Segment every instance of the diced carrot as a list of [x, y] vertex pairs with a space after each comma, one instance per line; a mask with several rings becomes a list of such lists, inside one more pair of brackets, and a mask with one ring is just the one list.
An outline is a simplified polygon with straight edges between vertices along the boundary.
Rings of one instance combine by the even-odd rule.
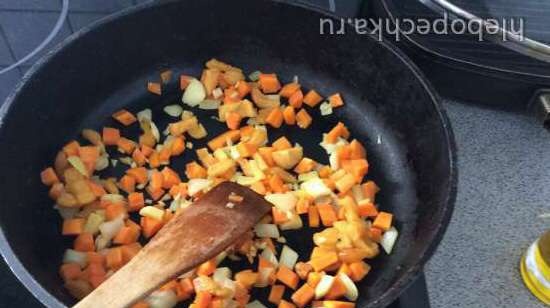
[[272, 207], [272, 211], [273, 221], [275, 224], [282, 224], [289, 220], [287, 216], [286, 213], [281, 210], [277, 209], [276, 207]]
[[376, 217], [378, 214], [378, 210], [374, 204], [368, 199], [363, 199], [365, 200], [360, 201], [358, 205], [358, 212], [361, 217]]
[[366, 250], [357, 248], [345, 248], [347, 249], [343, 249], [338, 252], [338, 256], [339, 260], [345, 263], [352, 263], [361, 261], [365, 258], [369, 256], [369, 254]]
[[285, 289], [286, 288], [282, 285], [278, 285], [276, 284], [271, 287], [270, 295], [269, 293], [268, 301], [274, 304], [278, 305], [282, 299]]
[[135, 179], [136, 183], [142, 184], [146, 184], [148, 180], [148, 173], [146, 168], [142, 167], [134, 167], [136, 168], [131, 168], [126, 171], [126, 174], [130, 176]]
[[392, 224], [393, 216], [392, 214], [385, 212], [381, 211], [378, 215], [373, 222], [372, 226], [380, 229], [384, 231], [386, 231], [390, 229]]
[[120, 131], [117, 129], [108, 127], [104, 127], [102, 132], [103, 134], [102, 138], [105, 145], [112, 146], [117, 145], [118, 142], [121, 137], [120, 135]]
[[285, 150], [283, 149], [288, 149], [292, 148], [292, 144], [290, 142], [285, 136], [281, 137], [272, 143], [272, 148], [273, 146], [274, 151]]
[[294, 172], [301, 174], [306, 173], [311, 171], [315, 168], [316, 164], [316, 162], [310, 158], [304, 157], [296, 166], [294, 169]]
[[296, 308], [296, 306], [292, 303], [288, 302], [284, 300], [281, 300], [278, 306], [278, 308]]
[[202, 73], [200, 81], [204, 86], [206, 93], [207, 97], [211, 95], [213, 90], [217, 87], [218, 83], [219, 76], [221, 72], [217, 69], [204, 69]]
[[301, 199], [300, 197], [296, 205], [296, 213], [300, 215], [303, 214], [305, 214], [309, 212], [310, 202], [309, 198], [302, 197]]
[[302, 280], [306, 280], [309, 274], [313, 269], [313, 268], [309, 263], [301, 262], [297, 262], [295, 266], [295, 271]]
[[[153, 132], [148, 131], [140, 135], [139, 138], [138, 142], [140, 145], [141, 146], [146, 146], [151, 148], [155, 146], [157, 142], [156, 138], [155, 137], [152, 133]], [[147, 154], [144, 155], [148, 156]]]
[[191, 179], [200, 178], [206, 178], [207, 176], [207, 172], [205, 168], [204, 168], [196, 162], [195, 163], [194, 161], [187, 164], [186, 165], [186, 174], [187, 178]]
[[212, 259], [211, 259], [199, 265], [196, 271], [197, 275], [200, 275], [209, 276], [213, 274], [216, 268], [216, 261]]
[[308, 275], [307, 280], [307, 284], [308, 284], [313, 288], [315, 288], [318, 284], [322, 278], [324, 274], [323, 272], [310, 272]]
[[162, 285], [159, 289], [159, 290], [164, 291], [175, 291], [178, 285], [177, 281], [174, 279], [173, 279], [168, 282]]
[[298, 90], [289, 97], [288, 101], [290, 106], [295, 107], [293, 108], [298, 109], [302, 107], [303, 99], [304, 99], [303, 92], [300, 90]]
[[379, 188], [374, 181], [368, 181], [362, 185], [363, 195], [366, 198], [370, 199], [370, 201], [374, 203], [376, 194], [381, 190]]
[[332, 108], [336, 108], [344, 105], [344, 102], [340, 94], [341, 93], [336, 93], [328, 97], [328, 99], [330, 104], [331, 104]]
[[142, 300], [142, 301], [137, 302], [132, 305], [131, 308], [150, 308], [150, 306], [147, 302]]
[[355, 303], [350, 302], [336, 301], [323, 301], [321, 307], [328, 308], [355, 308]]
[[125, 207], [123, 203], [109, 203], [105, 208], [105, 216], [107, 220], [112, 220], [120, 217], [121, 216], [126, 216], [126, 211]]
[[349, 138], [349, 132], [345, 125], [341, 122], [338, 122], [337, 125], [332, 128], [324, 137], [324, 142], [329, 143], [336, 143], [339, 137], [347, 138], [345, 137], [348, 136]]
[[158, 95], [161, 95], [162, 93], [161, 84], [157, 82], [148, 82], [147, 85], [147, 90], [151, 93]]
[[368, 161], [365, 159], [352, 159], [350, 160], [346, 160], [341, 162], [341, 167], [349, 173], [352, 174], [356, 181], [360, 183], [364, 176], [368, 173], [369, 167]]
[[100, 156], [100, 152], [98, 147], [96, 146], [81, 146], [78, 150], [78, 156], [79, 156], [81, 160], [87, 168], [87, 169], [90, 174], [94, 171], [96, 163]]
[[362, 280], [368, 273], [369, 272], [371, 267], [366, 263], [362, 261], [358, 262], [356, 262], [349, 264], [350, 272], [351, 270], [351, 275], [350, 277], [353, 281], [357, 282]]
[[184, 152], [186, 147], [185, 144], [185, 140], [183, 136], [179, 136], [174, 138], [171, 149], [171, 154], [172, 156], [176, 156], [180, 155]]
[[105, 256], [100, 253], [96, 252], [87, 252], [87, 256], [88, 264], [98, 264], [102, 266], [102, 268], [105, 264]]
[[380, 242], [382, 238], [382, 230], [378, 228], [374, 227], [371, 227], [369, 230], [368, 235], [372, 240], [376, 242]]
[[136, 181], [134, 177], [128, 175], [124, 175], [120, 180], [119, 183], [119, 187], [124, 191], [128, 193], [134, 192], [135, 190]]
[[160, 189], [153, 190], [149, 185], [146, 189], [147, 192], [151, 198], [152, 199], [155, 201], [160, 199], [165, 193], [165, 191], [164, 190], [159, 188]]
[[241, 115], [239, 113], [235, 112], [228, 112], [226, 115], [226, 124], [229, 129], [234, 130], [239, 129], [240, 123], [242, 119]]
[[156, 170], [154, 170], [151, 172], [149, 185], [150, 186], [152, 190], [157, 190], [162, 188], [163, 186], [164, 177], [162, 173]]
[[308, 209], [308, 218], [309, 226], [312, 227], [319, 227], [320, 223], [320, 219], [318, 209], [315, 205], [310, 205]]
[[261, 181], [259, 181], [254, 183], [249, 187], [257, 193], [261, 195], [265, 195], [267, 192], [267, 191], [264, 185]]
[[258, 151], [268, 166], [274, 166], [275, 164], [272, 154], [275, 149], [272, 147], [262, 147], [258, 149]]
[[351, 189], [356, 183], [356, 177], [352, 174], [347, 172], [344, 176], [337, 180], [334, 183], [339, 192], [344, 193], [345, 193]]
[[147, 157], [149, 157], [154, 151], [155, 150], [151, 147], [147, 145], [143, 144], [140, 143], [140, 151]]
[[86, 252], [90, 251], [94, 251], [95, 249], [94, 239], [92, 234], [85, 232], [80, 233], [75, 239], [74, 244], [74, 249], [78, 251]]
[[289, 98], [298, 91], [300, 90], [301, 86], [299, 83], [293, 82], [291, 83], [289, 83], [282, 87], [282, 88], [279, 93], [280, 96], [282, 97]]
[[54, 183], [51, 187], [48, 194], [49, 194], [50, 198], [54, 199], [52, 200], [57, 200], [65, 191], [63, 183], [57, 182], [58, 183]]
[[186, 75], [180, 75], [180, 88], [181, 90], [185, 90], [193, 78], [193, 77]]
[[333, 265], [339, 261], [338, 256], [338, 254], [334, 251], [328, 251], [324, 252], [319, 255], [317, 255], [309, 261], [310, 264], [316, 272], [320, 272], [329, 267]]
[[140, 224], [142, 228], [142, 232], [145, 237], [148, 238], [152, 237], [159, 230], [160, 230], [163, 225], [163, 222], [150, 217], [141, 217], [141, 219]]
[[265, 120], [265, 122], [275, 128], [280, 128], [283, 122], [283, 113], [280, 108], [277, 107], [272, 109], [267, 116]]
[[142, 166], [146, 164], [147, 160], [147, 158], [142, 152], [139, 148], [135, 148], [132, 154], [132, 158], [135, 163], [139, 166]]
[[324, 298], [330, 300], [334, 300], [343, 297], [346, 293], [346, 287], [338, 276], [334, 279], [334, 280], [333, 284]]
[[349, 278], [351, 275], [351, 269], [350, 269], [348, 264], [346, 263], [342, 263], [339, 268], [337, 273], [339, 274], [342, 273], [348, 276]]
[[107, 268], [114, 270], [118, 270], [120, 268], [124, 265], [122, 254], [122, 250], [118, 247], [114, 248], [110, 248], [107, 253], [106, 256], [106, 264]]
[[81, 269], [79, 264], [75, 263], [65, 263], [67, 264], [62, 264], [59, 270], [59, 273], [63, 280], [66, 281], [76, 279], [81, 275]]
[[169, 189], [173, 186], [177, 185], [181, 183], [181, 180], [178, 174], [172, 169], [168, 167], [164, 167], [161, 173], [163, 177], [162, 186], [163, 189]]
[[129, 126], [137, 121], [137, 119], [133, 114], [128, 111], [124, 109], [121, 109], [113, 114], [112, 117], [125, 126]]
[[208, 308], [212, 300], [212, 296], [209, 292], [201, 291], [199, 293], [198, 291], [194, 302], [194, 304], [196, 308]]
[[258, 278], [258, 273], [251, 270], [244, 270], [235, 274], [235, 275], [234, 279], [243, 286], [247, 289], [249, 289], [257, 282]]
[[300, 128], [305, 129], [309, 127], [312, 122], [312, 118], [311, 117], [307, 112], [306, 110], [302, 108], [296, 115], [296, 118], [297, 124]]
[[253, 156], [257, 151], [257, 146], [248, 142], [239, 142], [241, 143], [237, 144], [236, 149], [238, 152], [240, 156], [240, 158], [247, 158]]
[[283, 193], [287, 191], [288, 189], [281, 178], [276, 174], [273, 174], [269, 179], [269, 184], [272, 191], [278, 193]]
[[142, 247], [140, 243], [136, 242], [126, 245], [120, 246], [121, 253], [122, 251], [123, 262], [126, 263], [132, 259], [141, 249]]
[[92, 286], [92, 287], [97, 288], [100, 284], [106, 280], [106, 273], [105, 269], [102, 264], [96, 263], [92, 263], [87, 267], [88, 275], [88, 280]]
[[355, 139], [349, 144], [350, 152], [350, 158], [353, 159], [365, 159], [366, 157], [366, 151], [362, 144], [358, 141]]
[[226, 145], [228, 140], [231, 140], [231, 142], [235, 143], [239, 140], [240, 136], [240, 131], [238, 130], [230, 130], [214, 138], [208, 142], [208, 147], [213, 151]]
[[283, 111], [283, 115], [284, 121], [286, 125], [292, 125], [296, 124], [296, 116], [294, 108], [291, 106], [286, 106]]
[[52, 167], [48, 167], [41, 172], [41, 180], [44, 185], [50, 186], [60, 181], [56, 174], [53, 168]]
[[305, 306], [314, 298], [315, 294], [315, 290], [310, 286], [306, 283], [301, 286], [297, 291], [293, 293], [291, 298], [294, 303], [295, 303], [297, 307], [301, 307], [300, 308]]
[[171, 187], [169, 193], [174, 199], [178, 194], [180, 197], [184, 197], [187, 196], [188, 193], [187, 188], [187, 183], [180, 183], [177, 185]]
[[126, 154], [131, 155], [136, 147], [138, 145], [133, 141], [123, 137], [120, 137], [117, 142], [117, 146], [119, 150], [120, 151]]
[[278, 79], [276, 74], [261, 74], [260, 73], [258, 82], [260, 87], [263, 92], [268, 94], [271, 93], [276, 93], [281, 89], [281, 85]]
[[316, 206], [319, 213], [320, 218], [324, 226], [328, 227], [332, 226], [335, 221], [337, 220], [337, 216], [334, 208], [329, 204], [320, 204]]
[[126, 227], [122, 227], [116, 235], [113, 241], [116, 244], [120, 244], [125, 245], [133, 243], [137, 241], [139, 237], [139, 229], [137, 229], [130, 227], [124, 226]]
[[63, 221], [62, 234], [63, 235], [78, 235], [82, 233], [84, 224], [85, 223], [85, 219], [79, 218], [73, 218], [71, 219], [66, 219]]
[[243, 98], [251, 92], [252, 88], [250, 85], [250, 84], [243, 80], [236, 82], [235, 87], [236, 89], [239, 94], [239, 96], [241, 99]]
[[303, 99], [303, 103], [311, 107], [314, 107], [321, 102], [323, 98], [314, 90], [310, 90], [304, 97]]
[[152, 168], [158, 168], [161, 164], [161, 162], [159, 152], [155, 151], [153, 151], [149, 157], [149, 166]]
[[299, 276], [294, 272], [290, 269], [283, 265], [281, 265], [278, 270], [276, 275], [277, 279], [287, 286], [294, 290], [295, 290], [298, 284], [299, 280]]
[[74, 140], [72, 140], [63, 147], [63, 151], [67, 157], [70, 156], [78, 156], [78, 150], [80, 146], [78, 142]]
[[164, 146], [159, 152], [159, 160], [161, 164], [167, 165], [169, 164], [172, 151], [171, 147], [167, 146]]

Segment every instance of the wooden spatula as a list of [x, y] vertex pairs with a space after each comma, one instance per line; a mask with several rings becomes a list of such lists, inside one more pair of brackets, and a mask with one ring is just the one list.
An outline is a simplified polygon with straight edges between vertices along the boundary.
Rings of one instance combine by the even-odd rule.
[[[262, 217], [270, 211], [271, 205], [260, 195], [248, 188], [231, 182], [224, 182], [211, 190], [184, 211], [170, 220], [134, 258], [91, 293], [73, 307], [78, 308], [107, 307], [111, 308], [126, 307], [153, 291], [166, 282], [192, 269], [202, 263], [216, 256], [254, 226]], [[230, 202], [229, 197], [231, 193], [243, 197], [242, 202]]]

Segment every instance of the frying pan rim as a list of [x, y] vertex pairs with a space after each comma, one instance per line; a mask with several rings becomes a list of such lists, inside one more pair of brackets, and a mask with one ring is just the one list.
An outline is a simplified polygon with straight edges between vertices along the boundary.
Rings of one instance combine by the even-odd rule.
[[[413, 74], [429, 95], [431, 103], [439, 118], [444, 134], [446, 145], [446, 150], [449, 160], [449, 180], [447, 186], [443, 188], [446, 192], [447, 197], [443, 204], [442, 214], [434, 235], [429, 243], [420, 254], [421, 256], [417, 263], [406, 271], [383, 293], [368, 306], [387, 306], [392, 302], [411, 284], [415, 281], [420, 271], [432, 255], [443, 238], [453, 212], [456, 198], [458, 179], [458, 175], [455, 138], [452, 127], [445, 111], [441, 105], [441, 99], [431, 84], [420, 70], [405, 53], [389, 42], [377, 40], [375, 34], [362, 35], [373, 40], [394, 54]], [[4, 120], [15, 100], [35, 74], [50, 62], [58, 52], [70, 46], [76, 41], [89, 33], [114, 20], [145, 10], [163, 6], [179, 0], [165, 0], [163, 1], [150, 1], [130, 7], [104, 17], [82, 28], [65, 39], [34, 63], [17, 84], [0, 108], [0, 129], [3, 128]], [[47, 307], [65, 307], [65, 305], [43, 287], [23, 265], [12, 249], [0, 225], [0, 253], [12, 272], [34, 297]], [[261, 1], [280, 3], [313, 11], [321, 15], [338, 20], [339, 16], [309, 4], [287, 0], [263, 0]]]

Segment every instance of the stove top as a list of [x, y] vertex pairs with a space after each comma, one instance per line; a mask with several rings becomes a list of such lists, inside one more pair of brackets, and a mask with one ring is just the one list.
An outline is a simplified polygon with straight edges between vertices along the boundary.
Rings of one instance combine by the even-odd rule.
[[[63, 0], [0, 0], [0, 72], [8, 69], [15, 63], [26, 57], [47, 38], [60, 18]], [[0, 75], [0, 102], [2, 102], [22, 76], [35, 61], [62, 40], [76, 31], [92, 22], [117, 11], [147, 1], [139, 0], [70, 0], [67, 18], [61, 23], [57, 33], [54, 38], [27, 61]], [[42, 306], [25, 287], [21, 285], [4, 262], [0, 260], [0, 303], [9, 307], [25, 307], [30, 308]], [[394, 308], [426, 308], [430, 307], [424, 275], [420, 275], [416, 282], [397, 300], [389, 307]], [[358, 14], [361, 4], [360, 0], [341, 1], [331, 0], [309, 0], [300, 2], [311, 4], [326, 10], [335, 12], [342, 16], [354, 16]]]

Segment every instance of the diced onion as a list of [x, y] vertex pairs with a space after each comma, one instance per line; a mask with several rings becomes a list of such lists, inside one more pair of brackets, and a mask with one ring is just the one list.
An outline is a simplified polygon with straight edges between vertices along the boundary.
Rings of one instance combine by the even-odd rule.
[[75, 263], [79, 264], [81, 268], [83, 268], [87, 265], [88, 261], [86, 252], [81, 252], [71, 249], [66, 249], [63, 258], [63, 263]]
[[109, 161], [108, 156], [104, 154], [105, 155], [101, 155], [96, 162], [94, 169], [97, 171], [99, 171], [103, 170], [109, 166]]
[[57, 205], [53, 207], [58, 210], [58, 211], [60, 215], [63, 219], [69, 219], [74, 218], [74, 216], [78, 213], [80, 209], [75, 207], [76, 208], [68, 208]]
[[258, 272], [258, 277], [257, 282], [253, 285], [258, 288], [263, 288], [268, 286], [269, 284], [269, 278], [273, 273], [276, 270], [273, 268], [260, 268]]
[[84, 226], [84, 231], [91, 234], [95, 234], [100, 231], [99, 230], [99, 226], [105, 221], [105, 216], [98, 213], [93, 212], [88, 215], [86, 222]]
[[280, 256], [279, 264], [283, 265], [290, 269], [293, 269], [298, 259], [298, 253], [286, 245], [284, 245]]
[[303, 223], [299, 215], [295, 213], [293, 213], [287, 212], [291, 214], [290, 215], [289, 220], [280, 225], [281, 230], [295, 230], [300, 229], [303, 227]]
[[285, 193], [279, 193], [266, 195], [265, 198], [268, 202], [272, 203], [278, 209], [286, 212], [287, 211], [293, 211], [295, 208], [297, 201], [297, 199], [292, 192], [289, 192]]
[[255, 232], [258, 237], [265, 237], [277, 239], [280, 236], [279, 231], [276, 225], [272, 224], [258, 224], [254, 229]]
[[192, 107], [196, 106], [206, 98], [206, 92], [203, 85], [200, 81], [196, 79], [192, 79], [186, 89], [182, 97], [182, 102]]
[[334, 280], [334, 277], [330, 275], [324, 274], [321, 279], [317, 285], [315, 289], [315, 299], [319, 299], [325, 296], [331, 288], [333, 284]]
[[318, 178], [314, 178], [316, 179], [311, 179], [301, 184], [301, 189], [305, 191], [307, 193], [314, 198], [320, 197], [321, 196], [330, 195], [332, 191], [328, 188], [322, 180]]
[[254, 301], [247, 304], [246, 305], [245, 307], [248, 308], [267, 308], [267, 307], [257, 300]]
[[211, 186], [211, 181], [206, 179], [190, 179], [188, 183], [188, 195], [193, 196], [199, 192], [203, 191]]
[[125, 201], [125, 197], [119, 194], [106, 194], [101, 197], [102, 202], [103, 201], [106, 201], [112, 203], [120, 203]]
[[319, 178], [319, 175], [317, 171], [312, 171], [310, 172], [298, 175], [298, 181], [301, 182], [305, 182], [309, 180]]
[[339, 275], [338, 273], [338, 277], [346, 289], [345, 297], [351, 301], [356, 301], [358, 297], [358, 290], [355, 284], [352, 280], [348, 275], [344, 273], [340, 273]]
[[88, 175], [88, 171], [86, 167], [80, 158], [81, 157], [75, 156], [70, 156], [66, 158], [68, 159], [67, 160], [71, 166], [75, 168], [78, 172], [87, 177]]
[[172, 308], [177, 304], [178, 300], [176, 294], [171, 290], [166, 290], [162, 291], [156, 291], [151, 294], [146, 298], [146, 302], [148, 303], [150, 308]]
[[219, 265], [227, 256], [227, 252], [225, 251], [223, 251], [217, 255], [215, 259], [216, 265]]
[[122, 216], [113, 220], [105, 222], [100, 225], [99, 224], [99, 229], [102, 236], [107, 240], [109, 240], [113, 238], [120, 230], [124, 225], [123, 217]]
[[339, 169], [340, 168], [340, 164], [338, 154], [337, 152], [332, 152], [329, 157], [329, 162], [331, 169], [335, 171]]
[[212, 277], [214, 281], [220, 284], [221, 283], [225, 280], [230, 278], [231, 276], [231, 270], [227, 267], [222, 267], [220, 268], [216, 268], [216, 270], [214, 272]]
[[255, 71], [251, 73], [248, 76], [249, 80], [253, 81], [254, 82], [260, 79], [259, 78], [259, 77], [261, 73], [260, 71]]
[[391, 254], [392, 251], [396, 241], [398, 237], [398, 232], [396, 228], [395, 227], [391, 227], [388, 231], [386, 231], [382, 237], [381, 241], [380, 243], [384, 250], [387, 254]]
[[320, 105], [320, 112], [322, 116], [327, 116], [332, 114], [333, 113], [333, 109], [331, 104], [327, 101], [326, 101]]
[[219, 108], [221, 104], [220, 100], [214, 99], [207, 99], [199, 103], [199, 109], [206, 110], [215, 110]]
[[183, 111], [183, 108], [179, 105], [175, 104], [173, 105], [169, 105], [163, 108], [164, 112], [173, 117], [180, 117]]
[[142, 208], [141, 208], [139, 212], [141, 216], [147, 217], [160, 221], [163, 219], [165, 211], [153, 206], [146, 206]]
[[252, 177], [244, 176], [241, 175], [236, 177], [236, 182], [241, 185], [248, 186], [249, 186], [257, 182], [259, 180], [254, 177]]
[[352, 188], [352, 193], [354, 200], [358, 203], [361, 201], [365, 199], [362, 188], [360, 185], [354, 185]]
[[151, 109], [145, 109], [139, 112], [138, 112], [136, 116], [140, 123], [141, 122], [145, 120], [150, 121], [148, 122], [152, 121], [152, 113]]
[[278, 267], [278, 261], [274, 253], [270, 248], [265, 248], [260, 255], [263, 258], [271, 263], [276, 267]]
[[97, 236], [95, 240], [95, 246], [97, 251], [100, 251], [106, 248], [110, 245], [111, 241], [112, 240], [104, 237], [101, 234]]
[[158, 128], [155, 123], [151, 121], [150, 123], [151, 131], [152, 134], [158, 143], [160, 140], [160, 133]]

